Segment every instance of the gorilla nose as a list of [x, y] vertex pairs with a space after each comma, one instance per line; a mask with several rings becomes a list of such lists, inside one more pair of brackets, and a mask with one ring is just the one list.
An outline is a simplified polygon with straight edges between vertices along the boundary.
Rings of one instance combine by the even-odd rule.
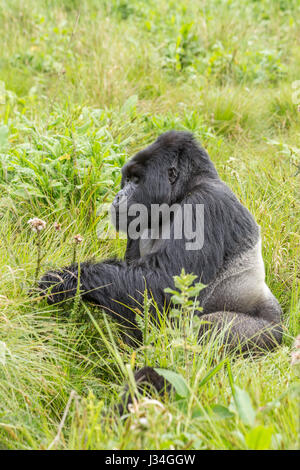
[[115, 197], [112, 203], [112, 204], [114, 207], [118, 207], [124, 203], [126, 202], [127, 198], [123, 191], [119, 191]]

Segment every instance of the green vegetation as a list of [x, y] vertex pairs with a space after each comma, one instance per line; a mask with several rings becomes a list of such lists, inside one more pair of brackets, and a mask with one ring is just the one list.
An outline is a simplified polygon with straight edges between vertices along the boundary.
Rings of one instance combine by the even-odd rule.
[[[293, 82], [300, 79], [300, 6], [298, 0], [214, 0], [210, 1], [104, 0], [0, 0], [0, 409], [0, 447], [16, 449], [262, 449], [295, 449], [298, 445], [299, 405], [299, 366], [290, 364], [293, 339], [299, 331], [299, 207], [297, 180], [299, 172], [300, 139], [298, 103], [293, 98]], [[40, 242], [41, 271], [70, 263], [75, 253], [78, 260], [123, 255], [125, 240], [101, 241], [96, 235], [102, 220], [97, 211], [103, 202], [111, 202], [120, 182], [120, 168], [131, 155], [148, 144], [161, 133], [170, 129], [186, 129], [194, 132], [213, 159], [221, 176], [255, 216], [261, 226], [267, 282], [284, 309], [285, 336], [283, 346], [261, 358], [225, 358], [218, 337], [203, 345], [197, 345], [194, 323], [186, 315], [184, 333], [164, 320], [160, 330], [141, 319], [146, 345], [135, 351], [122, 343], [116, 325], [100, 311], [79, 303], [49, 308], [45, 302], [28, 295], [36, 274], [38, 238]], [[114, 418], [113, 409], [126, 381], [131, 383], [132, 370], [145, 364], [172, 371], [177, 395], [167, 398], [143, 398], [135, 404], [128, 419]], [[35, 216], [47, 221], [47, 227], [37, 237], [26, 222]], [[148, 312], [150, 300], [145, 295], [144, 305], [137, 306], [137, 311]], [[74, 251], [74, 235], [79, 233], [85, 238]], [[61, 224], [61, 230], [54, 230], [54, 222]], [[186, 299], [187, 311], [191, 310], [190, 300]]]

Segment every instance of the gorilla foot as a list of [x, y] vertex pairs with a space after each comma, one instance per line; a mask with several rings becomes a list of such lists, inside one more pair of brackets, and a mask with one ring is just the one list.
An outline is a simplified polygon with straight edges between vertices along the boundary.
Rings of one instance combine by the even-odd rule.
[[[164, 393], [169, 394], [172, 388], [171, 384], [163, 377], [156, 372], [152, 367], [146, 366], [136, 372], [134, 376], [135, 381], [137, 385], [137, 390], [141, 393], [149, 393], [154, 390], [156, 392], [160, 395], [163, 395]], [[118, 410], [120, 415], [124, 414], [125, 411], [128, 411], [128, 406], [133, 403], [135, 397], [130, 393], [128, 384], [126, 385], [124, 393], [118, 406]]]

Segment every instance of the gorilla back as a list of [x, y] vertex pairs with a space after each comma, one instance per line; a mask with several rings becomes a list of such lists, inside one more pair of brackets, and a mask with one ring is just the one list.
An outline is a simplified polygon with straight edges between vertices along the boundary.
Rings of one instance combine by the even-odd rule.
[[[277, 301], [265, 283], [265, 273], [261, 250], [260, 229], [250, 213], [238, 200], [225, 183], [221, 181], [214, 166], [205, 150], [198, 145], [190, 133], [171, 131], [162, 135], [150, 146], [136, 154], [122, 169], [121, 189], [113, 201], [116, 228], [127, 231], [127, 248], [124, 261], [111, 259], [96, 263], [82, 263], [80, 267], [80, 290], [83, 299], [98, 304], [122, 325], [127, 334], [139, 341], [142, 336], [136, 325], [134, 310], [136, 301], [140, 301], [146, 286], [161, 308], [170, 300], [164, 289], [173, 286], [173, 276], [180, 274], [183, 267], [186, 272], [194, 273], [206, 287], [200, 294], [199, 300], [203, 308], [201, 315], [205, 321], [200, 329], [200, 338], [209, 329], [225, 329], [224, 340], [230, 348], [269, 350], [281, 342], [282, 332], [280, 320], [281, 310]], [[192, 208], [191, 217], [193, 232], [203, 231], [203, 244], [197, 249], [188, 249], [185, 227], [186, 219], [182, 223], [182, 237], [176, 237], [176, 211], [170, 217], [170, 237], [164, 237], [164, 218], [160, 215], [156, 229], [149, 231], [153, 220], [151, 209], [157, 205], [180, 210], [188, 206]], [[41, 279], [40, 288], [46, 292], [50, 286], [52, 294], [48, 294], [48, 303], [59, 302], [76, 294], [78, 280], [78, 268], [76, 264], [53, 272], [49, 272]], [[135, 225], [135, 233], [130, 232], [130, 224], [134, 219], [132, 210], [137, 203], [148, 210]], [[196, 219], [198, 205], [204, 207], [204, 216], [200, 229]]]

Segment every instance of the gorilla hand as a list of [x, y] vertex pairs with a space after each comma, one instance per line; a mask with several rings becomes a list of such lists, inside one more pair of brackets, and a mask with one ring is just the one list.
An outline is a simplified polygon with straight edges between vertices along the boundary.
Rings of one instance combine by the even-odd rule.
[[48, 304], [54, 304], [59, 303], [70, 298], [74, 297], [77, 291], [78, 285], [78, 265], [71, 265], [71, 266], [64, 268], [60, 270], [52, 271], [47, 272], [42, 278], [38, 285], [39, 289], [43, 295], [47, 296], [47, 300]]

